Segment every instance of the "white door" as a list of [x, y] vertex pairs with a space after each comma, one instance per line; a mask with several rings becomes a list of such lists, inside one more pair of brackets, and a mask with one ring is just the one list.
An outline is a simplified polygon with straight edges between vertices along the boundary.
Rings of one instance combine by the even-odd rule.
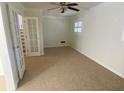
[[27, 55], [30, 56], [40, 56], [41, 55], [40, 48], [40, 36], [39, 29], [38, 24], [39, 26], [38, 22], [38, 18], [36, 17], [27, 17], [26, 20], [26, 26], [27, 30], [26, 28], [27, 32], [26, 30], [27, 34], [27, 44], [28, 42], [27, 47]]
[[18, 25], [17, 12], [10, 8], [10, 17], [11, 21], [10, 19], [11, 24], [11, 28], [13, 37], [14, 45], [15, 54], [17, 63], [17, 67], [19, 74], [20, 79], [22, 79], [24, 74], [25, 69], [25, 65], [23, 52], [22, 45], [21, 41], [20, 36]]

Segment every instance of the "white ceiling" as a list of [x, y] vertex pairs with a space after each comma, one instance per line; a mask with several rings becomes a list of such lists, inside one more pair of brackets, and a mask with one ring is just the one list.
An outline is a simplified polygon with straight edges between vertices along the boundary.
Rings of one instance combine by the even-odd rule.
[[[50, 14], [55, 15], [68, 15], [66, 16], [71, 15], [72, 15], [76, 13], [78, 13], [71, 10], [67, 10], [64, 14], [60, 13], [60, 11], [56, 9], [57, 10], [54, 10], [48, 11], [49, 7], [50, 8], [56, 7], [56, 5], [51, 4], [48, 2], [23, 2], [22, 5], [26, 8], [24, 9], [37, 10], [43, 10], [45, 14], [52, 15]], [[79, 8], [81, 10], [85, 10], [93, 7], [101, 3], [97, 2], [76, 2], [80, 5], [79, 6], [75, 8]]]

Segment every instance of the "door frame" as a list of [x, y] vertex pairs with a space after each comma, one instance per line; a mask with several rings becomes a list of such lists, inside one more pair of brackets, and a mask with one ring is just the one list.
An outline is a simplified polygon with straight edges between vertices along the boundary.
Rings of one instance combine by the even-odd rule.
[[17, 68], [15, 57], [14, 53], [14, 49], [12, 39], [11, 31], [10, 28], [11, 30], [10, 26], [11, 28], [10, 23], [11, 25], [10, 21], [9, 17], [10, 18], [9, 12], [10, 12], [9, 8], [13, 9], [23, 16], [24, 15], [23, 8], [21, 5], [22, 4], [16, 3], [16, 5], [12, 3], [6, 3], [2, 2], [1, 4], [0, 2], [0, 10], [1, 14], [0, 15], [1, 15], [0, 20], [0, 24], [1, 22], [0, 26], [1, 32], [0, 30], [0, 35], [1, 39], [0, 37], [1, 45], [3, 46], [0, 46], [0, 56], [2, 63], [4, 73], [6, 85], [6, 89], [9, 90], [16, 90], [17, 86], [18, 86], [19, 80]]
[[[27, 46], [26, 44], [27, 50], [26, 48], [27, 52], [27, 56], [41, 56], [41, 47], [40, 49], [41, 46], [40, 37], [39, 24], [38, 17], [28, 17], [28, 16], [24, 19], [26, 19], [26, 32], [27, 40], [26, 38], [27, 44], [26, 42]], [[39, 41], [38, 39], [38, 44], [39, 52], [37, 53], [31, 53], [33, 54], [29, 53], [29, 49], [28, 48], [30, 47], [29, 44], [30, 46], [29, 41], [29, 31], [27, 23], [28, 18], [29, 19], [35, 19], [36, 21], [37, 26], [37, 30], [38, 32], [37, 33], [38, 37]]]
[[9, 23], [7, 7], [8, 4], [4, 3], [0, 3], [0, 9], [1, 15], [0, 22], [1, 20], [0, 29], [1, 29], [0, 33], [1, 45], [3, 46], [0, 46], [0, 55], [2, 63], [4, 73], [6, 85], [6, 89], [9, 90], [16, 90], [18, 83], [19, 80], [18, 75], [16, 68], [14, 54], [13, 48], [13, 44], [11, 39], [11, 35]]

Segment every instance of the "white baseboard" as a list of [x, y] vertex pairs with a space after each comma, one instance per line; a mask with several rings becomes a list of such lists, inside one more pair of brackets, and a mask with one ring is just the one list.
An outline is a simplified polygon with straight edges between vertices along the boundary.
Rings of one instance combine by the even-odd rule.
[[84, 55], [86, 56], [98, 64], [109, 70], [114, 73], [120, 77], [124, 79], [124, 74], [122, 74], [107, 66], [108, 65], [101, 64], [101, 62], [94, 58], [88, 55], [83, 53], [83, 52], [78, 49], [74, 48], [75, 47], [69, 46], [72, 48]]
[[64, 46], [48, 46], [44, 48], [55, 48], [64, 47], [68, 47], [68, 45]]

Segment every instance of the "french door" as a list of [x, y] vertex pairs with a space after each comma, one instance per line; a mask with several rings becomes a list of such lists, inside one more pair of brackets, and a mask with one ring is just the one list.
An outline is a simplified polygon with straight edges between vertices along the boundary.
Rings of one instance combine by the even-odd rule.
[[41, 55], [40, 42], [40, 36], [39, 29], [38, 24], [39, 26], [38, 22], [38, 18], [36, 17], [26, 17], [26, 26], [27, 30], [26, 28], [27, 34], [27, 55], [30, 56], [40, 56]]
[[17, 16], [18, 15], [17, 12], [10, 7], [9, 9], [10, 11], [10, 19], [11, 25], [12, 37], [14, 38], [12, 38], [14, 42], [13, 41], [14, 45], [15, 55], [17, 63], [17, 67], [19, 74], [20, 79], [22, 79], [24, 74], [25, 69], [25, 65], [23, 52], [22, 45], [21, 41], [20, 36], [18, 25], [18, 21]]

